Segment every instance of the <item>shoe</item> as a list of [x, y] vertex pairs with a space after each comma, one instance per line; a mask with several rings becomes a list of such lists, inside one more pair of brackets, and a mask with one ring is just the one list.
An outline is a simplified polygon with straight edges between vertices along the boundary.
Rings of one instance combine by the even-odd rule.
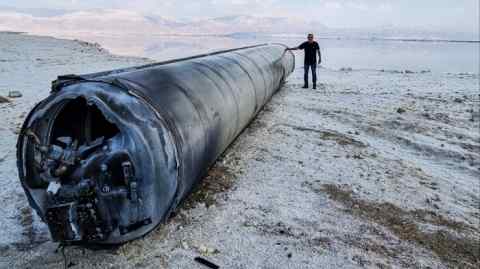
[[314, 89], [316, 89], [316, 85], [314, 83], [313, 88]]
[[305, 85], [301, 88], [306, 89], [308, 88], [308, 85]]

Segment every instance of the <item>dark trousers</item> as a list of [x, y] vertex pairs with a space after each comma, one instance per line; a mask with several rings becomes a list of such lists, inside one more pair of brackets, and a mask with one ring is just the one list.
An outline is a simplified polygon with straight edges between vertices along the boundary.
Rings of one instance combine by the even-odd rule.
[[312, 75], [313, 83], [315, 86], [317, 81], [316, 69], [317, 65], [315, 64], [305, 64], [304, 67], [304, 82], [307, 87], [308, 85], [308, 75], [310, 67], [312, 71]]

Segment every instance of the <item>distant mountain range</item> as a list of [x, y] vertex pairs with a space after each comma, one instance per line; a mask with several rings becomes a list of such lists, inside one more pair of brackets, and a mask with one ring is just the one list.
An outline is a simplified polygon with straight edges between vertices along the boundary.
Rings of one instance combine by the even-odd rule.
[[34, 34], [60, 36], [74, 36], [78, 34], [99, 35], [127, 35], [131, 34], [146, 35], [216, 35], [234, 37], [248, 37], [265, 35], [302, 36], [310, 32], [316, 33], [323, 38], [362, 39], [440, 40], [480, 40], [479, 33], [433, 31], [426, 29], [402, 29], [391, 26], [386, 26], [369, 29], [338, 29], [328, 27], [318, 21], [284, 17], [262, 17], [243, 15], [220, 17], [207, 19], [182, 21], [149, 14], [145, 14], [133, 11], [114, 9], [99, 9], [78, 11], [57, 9], [32, 9], [5, 7], [0, 6], [0, 31], [28, 32]]
[[35, 33], [55, 33], [73, 31], [97, 33], [124, 34], [134, 33], [139, 34], [190, 34], [228, 35], [240, 33], [279, 34], [295, 34], [326, 29], [326, 26], [317, 21], [310, 21], [281, 17], [259, 17], [243, 15], [213, 18], [186, 22], [182, 22], [153, 15], [145, 15], [137, 12], [124, 10], [100, 9], [95, 10], [79, 11], [49, 10], [4, 8], [0, 8], [0, 31], [21, 31]]

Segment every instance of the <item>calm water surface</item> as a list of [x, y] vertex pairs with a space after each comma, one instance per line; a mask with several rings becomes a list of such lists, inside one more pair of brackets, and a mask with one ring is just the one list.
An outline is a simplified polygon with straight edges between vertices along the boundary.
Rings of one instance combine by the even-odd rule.
[[[377, 39], [372, 40], [338, 39], [319, 39], [324, 59], [323, 66], [327, 68], [336, 69], [347, 67], [358, 69], [410, 70], [415, 71], [429, 70], [433, 72], [454, 73], [479, 73], [479, 59], [480, 43], [445, 42], [441, 41], [432, 42], [412, 41], [396, 41]], [[97, 42], [115, 54], [146, 57], [158, 60], [170, 59], [203, 53], [216, 50], [262, 43], [276, 42], [285, 44], [289, 46], [296, 46], [303, 42], [303, 38], [256, 37], [238, 38], [206, 36], [147, 36], [143, 35], [115, 36], [77, 36], [68, 38], [77, 38], [88, 41]], [[298, 51], [297, 63], [301, 65], [303, 53]]]

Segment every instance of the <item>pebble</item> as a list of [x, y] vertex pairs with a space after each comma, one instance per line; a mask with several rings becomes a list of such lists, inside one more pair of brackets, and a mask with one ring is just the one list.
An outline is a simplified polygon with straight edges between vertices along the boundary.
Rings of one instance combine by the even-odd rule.
[[198, 248], [198, 249], [201, 253], [205, 255], [214, 254], [220, 252], [217, 249], [205, 246], [206, 245], [200, 245]]
[[207, 253], [210, 254], [214, 254], [219, 252], [219, 250], [215, 248], [207, 248]]

